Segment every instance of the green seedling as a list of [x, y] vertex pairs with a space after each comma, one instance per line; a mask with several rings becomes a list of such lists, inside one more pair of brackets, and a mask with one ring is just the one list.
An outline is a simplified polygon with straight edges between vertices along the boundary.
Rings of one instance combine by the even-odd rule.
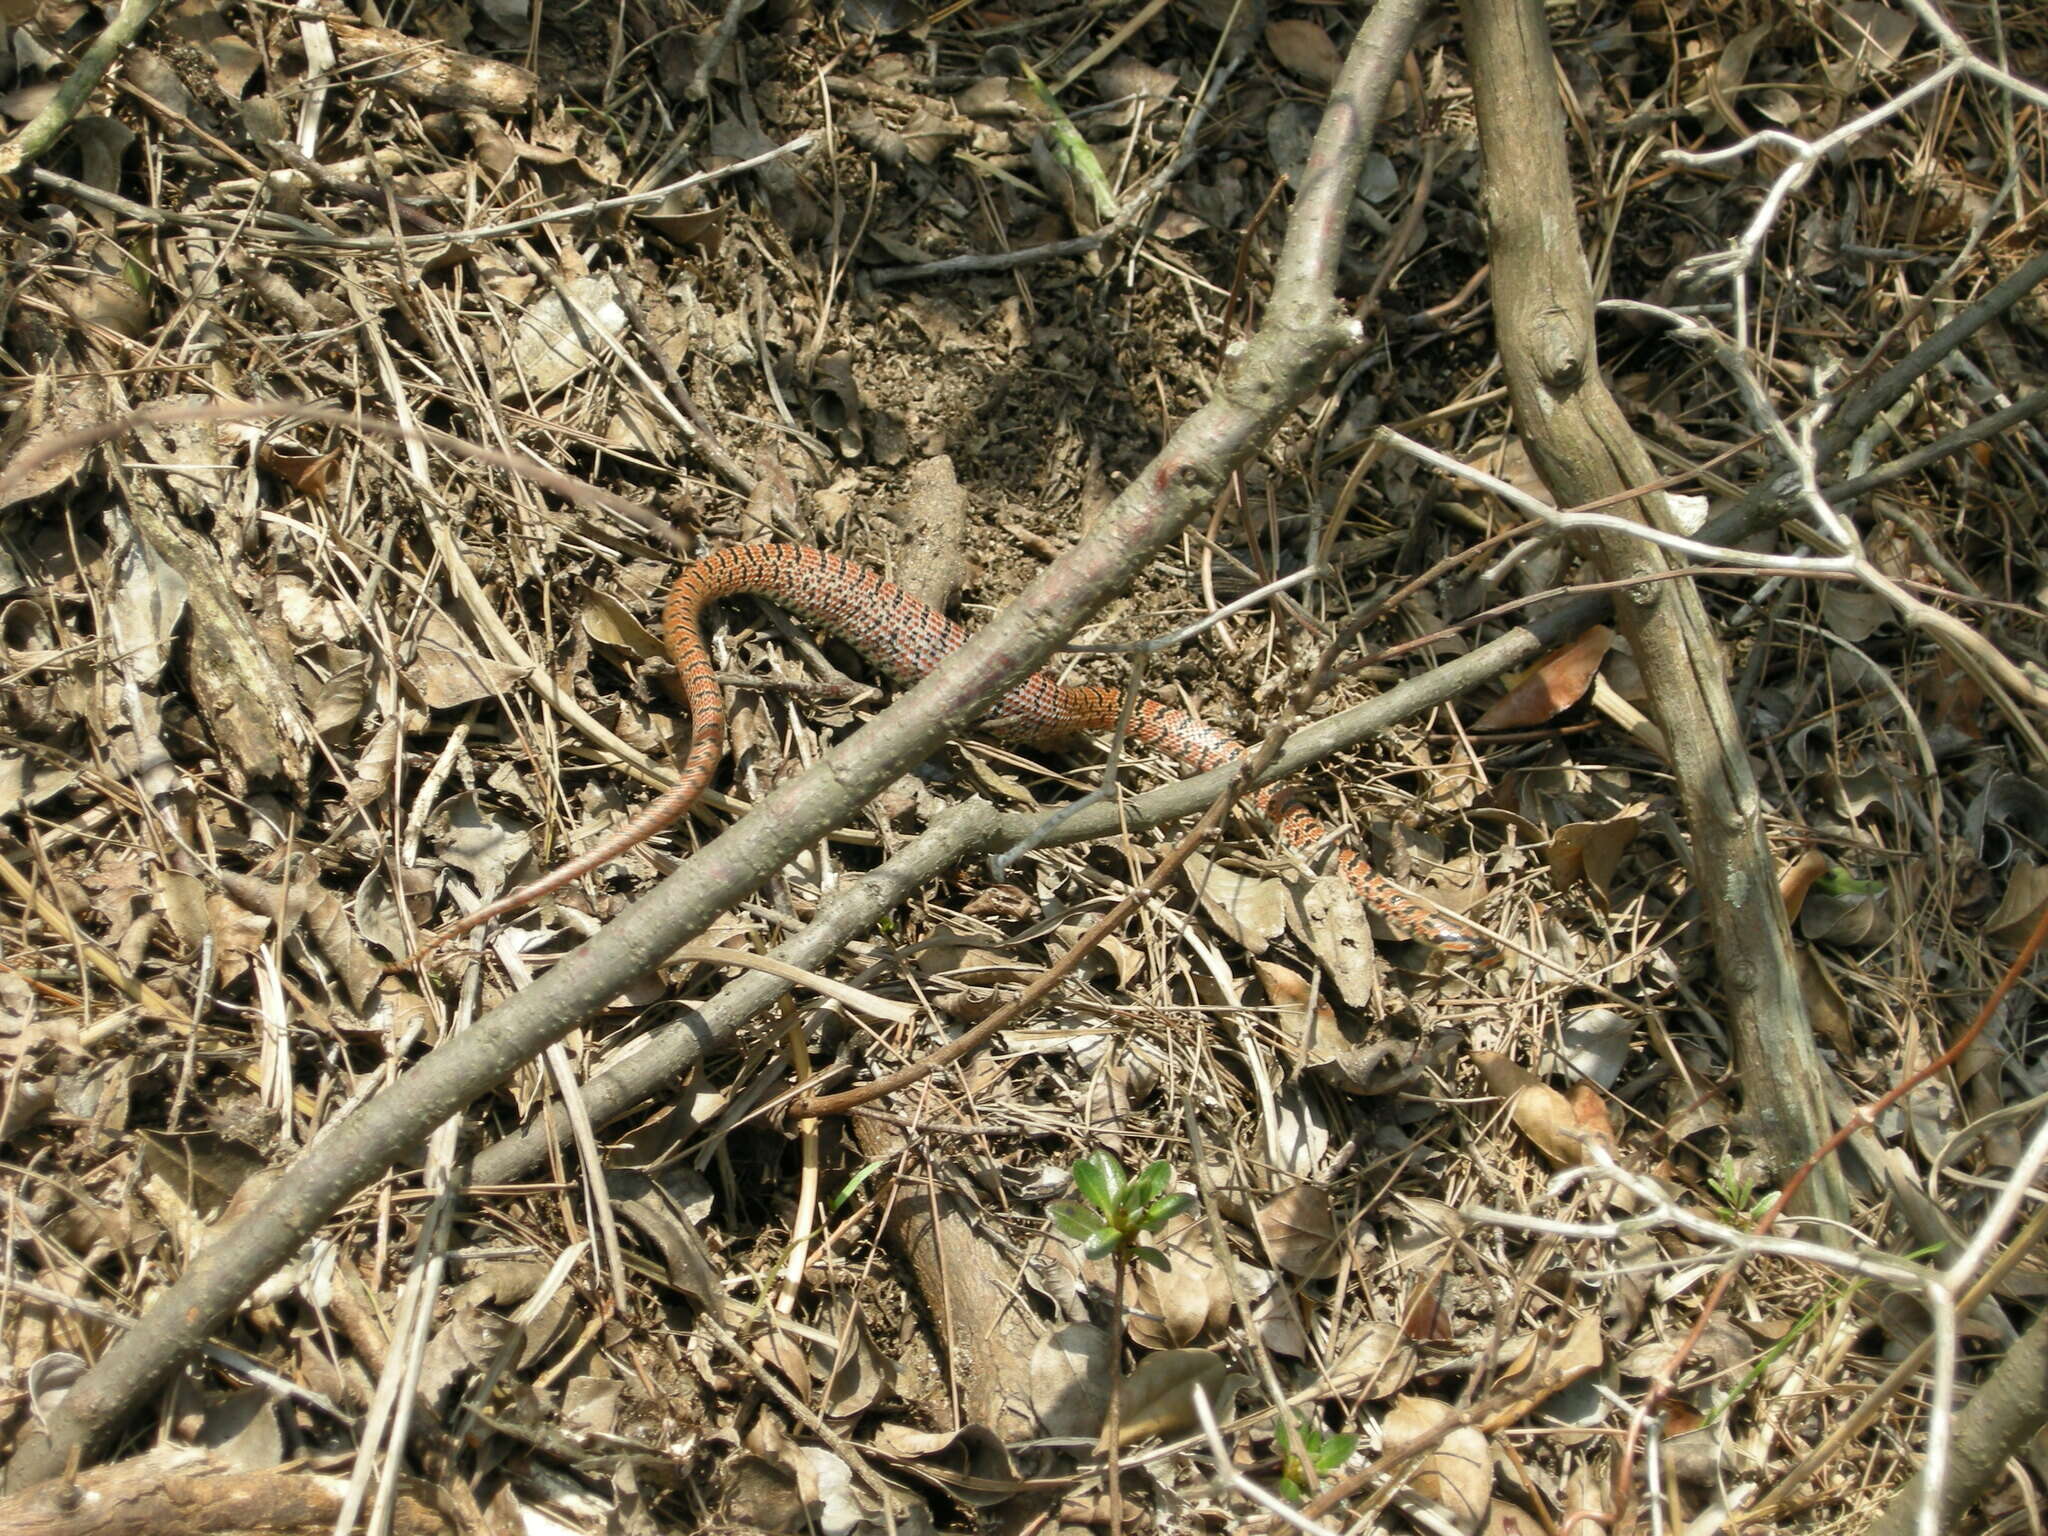
[[1775, 1192], [1760, 1187], [1743, 1171], [1741, 1165], [1731, 1156], [1723, 1154], [1712, 1173], [1705, 1178], [1706, 1185], [1720, 1202], [1719, 1216], [1730, 1225], [1746, 1229], [1752, 1228], [1761, 1220], [1776, 1198]]
[[1337, 1471], [1349, 1460], [1356, 1448], [1358, 1439], [1356, 1434], [1331, 1432], [1311, 1424], [1291, 1425], [1290, 1442], [1282, 1456], [1282, 1468], [1278, 1486], [1282, 1496], [1295, 1503], [1304, 1501], [1312, 1488]]
[[1091, 1260], [1114, 1258], [1122, 1265], [1134, 1260], [1164, 1270], [1170, 1268], [1166, 1254], [1142, 1241], [1143, 1235], [1161, 1230], [1168, 1220], [1192, 1204], [1190, 1196], [1166, 1192], [1173, 1172], [1169, 1162], [1158, 1159], [1130, 1178], [1116, 1158], [1107, 1152], [1096, 1152], [1079, 1159], [1070, 1172], [1081, 1201], [1057, 1201], [1049, 1210], [1054, 1223], [1065, 1236], [1082, 1244], [1084, 1255]]

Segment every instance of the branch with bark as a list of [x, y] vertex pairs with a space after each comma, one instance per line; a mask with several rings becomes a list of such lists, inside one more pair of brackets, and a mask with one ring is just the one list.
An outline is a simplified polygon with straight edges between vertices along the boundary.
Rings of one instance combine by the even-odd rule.
[[647, 973], [816, 840], [853, 818], [864, 804], [985, 710], [1129, 585], [1314, 390], [1360, 329], [1334, 298], [1342, 239], [1373, 126], [1423, 8], [1420, 0], [1376, 6], [1331, 94], [1306, 167], [1272, 297], [1259, 331], [1230, 352], [1213, 397], [1186, 421], [1084, 538], [1054, 561], [1031, 587], [933, 673], [806, 773], [784, 786], [540, 980], [443, 1045], [325, 1134], [233, 1228], [221, 1234], [77, 1383], [40, 1432], [24, 1439], [7, 1467], [8, 1485], [18, 1488], [58, 1474], [72, 1455], [96, 1450], [335, 1212], [419, 1144], [420, 1138], [593, 1016], [617, 994], [619, 976]]
[[[1665, 557], [1642, 539], [1594, 531], [1580, 545], [1608, 581], [1634, 583], [1615, 615], [1644, 677], [1652, 711], [1667, 741], [1690, 842], [1690, 859], [1712, 941], [1746, 1093], [1783, 1168], [1801, 1166], [1829, 1133], [1823, 1074], [1798, 983], [1790, 931], [1763, 827], [1762, 805], [1726, 681], [1727, 667], [1693, 582], [1669, 579]], [[1541, 6], [1533, 0], [1466, 0], [1464, 11], [1483, 158], [1482, 202], [1492, 260], [1499, 346], [1521, 437], [1560, 505], [1591, 504], [1654, 482], [1657, 474], [1600, 376], [1592, 288], [1578, 235], [1556, 76]], [[1845, 1220], [1851, 1205], [1840, 1171], [1831, 1167], [1811, 1184], [1808, 1210]], [[1618, 503], [1614, 511], [1677, 534], [1679, 530], [1661, 492]]]

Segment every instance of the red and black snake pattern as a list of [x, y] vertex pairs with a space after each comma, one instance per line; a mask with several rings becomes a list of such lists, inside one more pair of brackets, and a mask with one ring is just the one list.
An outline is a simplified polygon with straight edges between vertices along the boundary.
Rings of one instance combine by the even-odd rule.
[[[597, 845], [529, 884], [478, 908], [436, 936], [435, 945], [526, 904], [614, 860], [678, 820], [708, 785], [725, 748], [724, 699], [702, 636], [702, 612], [718, 599], [747, 593], [765, 597], [800, 620], [847, 642], [878, 670], [902, 685], [923, 677], [966, 641], [966, 629], [864, 566], [812, 548], [785, 544], [749, 544], [726, 548], [686, 566], [671, 589], [664, 611], [663, 639], [679, 676], [691, 721], [691, 742], [678, 782]], [[1122, 691], [1105, 686], [1066, 686], [1041, 670], [1005, 693], [978, 726], [1001, 738], [1028, 745], [1058, 746], [1084, 731], [1114, 729], [1122, 708]], [[1490, 967], [1502, 958], [1498, 945], [1461, 921], [1427, 908], [1383, 877], [1354, 848], [1338, 843], [1334, 866], [1365, 903], [1403, 936], [1459, 957], [1471, 967]], [[1128, 735], [1199, 773], [1236, 762], [1247, 750], [1242, 743], [1174, 708], [1143, 700], [1133, 708]], [[1282, 838], [1307, 860], [1316, 859], [1336, 836], [1314, 813], [1272, 786], [1251, 793], [1249, 803], [1272, 821]]]

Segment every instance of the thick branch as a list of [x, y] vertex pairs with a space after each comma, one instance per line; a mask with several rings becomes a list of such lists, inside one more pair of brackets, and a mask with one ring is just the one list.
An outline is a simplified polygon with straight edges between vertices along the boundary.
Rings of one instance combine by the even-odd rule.
[[[804, 969], [818, 966], [939, 873], [975, 856], [992, 855], [1023, 845], [1050, 848], [1143, 833], [1196, 812], [1220, 794], [1236, 768], [1226, 767], [1062, 815], [1049, 833], [1039, 812], [995, 812], [979, 801], [955, 807], [881, 866], [839, 886], [803, 930], [773, 952], [776, 958]], [[1362, 704], [1297, 729], [1254, 786], [1279, 782], [1341, 751], [1353, 749], [1502, 675], [1524, 668], [1589, 627], [1612, 618], [1612, 603], [1603, 592], [1572, 597], [1452, 661], [1402, 682]], [[744, 1024], [792, 988], [772, 975], [753, 973], [730, 984], [583, 1087], [586, 1109], [600, 1126], [630, 1111], [695, 1067], [707, 1052], [730, 1044]], [[536, 1120], [481, 1155], [474, 1171], [478, 1184], [507, 1183], [527, 1176], [547, 1156], [547, 1128]], [[1743, 503], [1712, 519], [1696, 535], [1708, 543], [1735, 545], [1764, 530], [1785, 507]]]
[[[1596, 533], [1585, 545], [1609, 581], [1639, 581], [1616, 613], [1650, 692], [1651, 708], [1667, 740], [1691, 839], [1694, 873], [1713, 943], [1746, 1092], [1782, 1168], [1800, 1167], [1828, 1135], [1822, 1073], [1794, 971], [1791, 937], [1762, 823], [1760, 800], [1725, 680], [1725, 663], [1692, 582], [1639, 579], [1668, 569], [1662, 556], [1642, 540]], [[1517, 422], [1534, 463], [1561, 505], [1589, 504], [1658, 478], [1599, 375], [1590, 280], [1578, 236], [1556, 80], [1540, 0], [1465, 0], [1464, 10], [1484, 163], [1482, 197], [1492, 255], [1499, 342]], [[1811, 1210], [1839, 1219], [1849, 1215], [1847, 1189], [1832, 1166], [1812, 1190]], [[1674, 529], [1661, 494], [1612, 509]]]
[[[2006, 1463], [2048, 1422], [2048, 1312], [2041, 1314], [2021, 1335], [1955, 1420], [1949, 1455], [1949, 1467], [1935, 1514], [1937, 1529], [1951, 1529], [1988, 1494], [2005, 1474]], [[1870, 1536], [1910, 1536], [1916, 1529], [1924, 1494], [1924, 1468], [1898, 1490], [1870, 1530]]]
[[804, 775], [785, 786], [546, 976], [425, 1058], [404, 1077], [327, 1132], [232, 1230], [220, 1235], [76, 1384], [41, 1433], [23, 1439], [7, 1469], [16, 1488], [58, 1474], [72, 1452], [93, 1450], [342, 1205], [418, 1144], [423, 1135], [596, 1013], [617, 993], [620, 974], [643, 974], [926, 756], [1122, 592], [1193, 516], [1206, 511], [1229, 477], [1318, 385], [1331, 362], [1357, 335], [1333, 296], [1336, 250], [1377, 114], [1422, 9], [1422, 0], [1386, 0], [1373, 11], [1330, 98], [1280, 258], [1274, 295], [1259, 333], [1229, 357], [1216, 391], [1113, 504], [1095, 531], [1055, 561], [1031, 588], [930, 676]]

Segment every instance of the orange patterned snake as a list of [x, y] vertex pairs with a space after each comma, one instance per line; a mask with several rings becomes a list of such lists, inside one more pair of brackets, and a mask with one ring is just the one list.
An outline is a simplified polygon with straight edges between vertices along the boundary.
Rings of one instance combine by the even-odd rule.
[[[720, 598], [743, 594], [762, 595], [809, 625], [839, 637], [899, 684], [920, 679], [966, 641], [964, 628], [865, 567], [811, 548], [784, 544], [751, 544], [726, 548], [686, 566], [671, 590], [664, 612], [664, 644], [679, 673], [690, 716], [692, 741], [678, 782], [595, 846], [529, 884], [479, 907], [432, 939], [420, 954], [503, 913], [525, 907], [548, 893], [612, 861], [681, 818], [709, 782], [724, 751], [725, 703], [700, 631], [703, 609]], [[1115, 729], [1122, 707], [1122, 691], [1106, 686], [1065, 686], [1039, 671], [1002, 696], [979, 726], [1002, 739], [1034, 746], [1059, 746], [1083, 731]], [[1428, 909], [1374, 871], [1362, 854], [1340, 843], [1333, 854], [1336, 867], [1366, 905], [1402, 935], [1483, 968], [1503, 958], [1495, 943], [1463, 923]], [[1176, 709], [1143, 700], [1133, 709], [1128, 736], [1200, 772], [1236, 762], [1247, 751], [1243, 744]], [[1320, 819], [1272, 785], [1247, 797], [1299, 854], [1312, 862], [1335, 835]]]

